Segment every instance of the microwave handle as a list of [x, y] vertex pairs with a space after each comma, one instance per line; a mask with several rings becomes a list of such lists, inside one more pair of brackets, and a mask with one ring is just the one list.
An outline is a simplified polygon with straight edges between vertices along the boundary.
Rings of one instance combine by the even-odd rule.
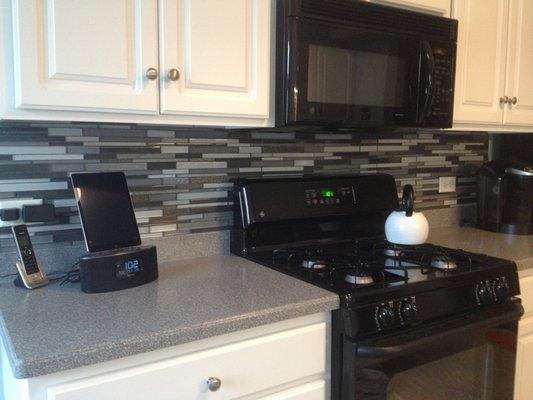
[[390, 359], [407, 354], [412, 353], [433, 343], [437, 343], [441, 340], [453, 336], [459, 337], [464, 332], [480, 330], [498, 326], [502, 324], [518, 321], [523, 314], [524, 310], [520, 303], [516, 302], [511, 311], [506, 312], [505, 314], [475, 322], [470, 324], [464, 324], [454, 329], [448, 330], [426, 337], [409, 341], [393, 346], [387, 346], [383, 347], [364, 344], [356, 344], [356, 356], [359, 358], [369, 358]]
[[434, 87], [434, 72], [435, 68], [434, 61], [434, 55], [430, 43], [427, 41], [423, 41], [421, 55], [422, 59], [421, 61], [421, 65], [425, 65], [425, 69], [421, 72], [425, 72], [425, 79], [424, 84], [422, 87], [422, 96], [421, 96], [423, 100], [418, 119], [420, 123], [424, 122], [427, 111], [431, 103], [433, 97]]

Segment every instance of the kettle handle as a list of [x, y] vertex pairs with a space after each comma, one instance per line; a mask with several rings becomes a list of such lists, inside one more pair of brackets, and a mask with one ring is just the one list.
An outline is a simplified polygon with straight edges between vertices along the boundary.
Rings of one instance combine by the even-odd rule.
[[403, 187], [402, 199], [401, 203], [406, 216], [409, 217], [413, 215], [414, 203], [414, 190], [412, 186], [413, 185], [407, 184]]

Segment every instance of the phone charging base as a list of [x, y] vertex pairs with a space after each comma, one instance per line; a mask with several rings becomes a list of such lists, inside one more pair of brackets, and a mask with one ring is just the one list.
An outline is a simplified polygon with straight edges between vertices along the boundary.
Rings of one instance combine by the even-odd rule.
[[14, 280], [13, 282], [15, 286], [25, 288], [27, 287], [24, 284], [20, 275], [18, 275]]

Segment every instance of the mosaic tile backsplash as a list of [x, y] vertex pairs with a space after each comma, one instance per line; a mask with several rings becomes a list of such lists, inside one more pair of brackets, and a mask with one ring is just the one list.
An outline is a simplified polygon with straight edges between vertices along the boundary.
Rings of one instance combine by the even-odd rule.
[[[226, 130], [222, 128], [172, 127], [78, 123], [67, 124], [3, 122], [0, 126], [0, 199], [37, 198], [56, 205], [57, 218], [53, 222], [32, 227], [33, 243], [70, 242], [82, 240], [79, 218], [72, 192], [67, 180], [68, 173], [80, 171], [125, 171], [141, 233], [144, 238], [229, 229], [232, 222], [231, 179], [238, 176], [262, 176], [296, 174], [311, 174], [390, 173], [397, 179], [398, 189], [407, 182], [415, 185], [418, 209], [453, 207], [459, 204], [475, 202], [475, 171], [488, 157], [487, 135], [476, 133], [443, 133], [436, 131], [414, 131], [367, 133], [348, 131], [325, 132], [313, 131]], [[457, 192], [438, 194], [438, 176], [457, 176]], [[12, 246], [8, 229], [0, 227], [0, 246]]]

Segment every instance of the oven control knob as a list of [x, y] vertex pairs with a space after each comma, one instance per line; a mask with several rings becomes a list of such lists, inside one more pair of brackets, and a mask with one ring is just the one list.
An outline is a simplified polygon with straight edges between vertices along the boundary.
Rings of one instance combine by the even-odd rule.
[[494, 292], [496, 296], [497, 300], [502, 301], [500, 300], [505, 300], [509, 295], [510, 291], [509, 286], [507, 282], [503, 280], [499, 280], [495, 282], [494, 288]]
[[484, 283], [481, 283], [477, 285], [476, 290], [476, 296], [479, 304], [482, 305], [487, 305], [492, 303], [493, 299], [490, 286], [489, 285]]
[[391, 325], [394, 321], [394, 313], [391, 307], [387, 306], [388, 305], [384, 305], [379, 307], [378, 306], [376, 313], [376, 319], [378, 323], [379, 327], [387, 327]]
[[400, 315], [404, 322], [411, 322], [415, 320], [417, 316], [417, 310], [418, 312], [416, 305], [409, 301], [405, 301], [401, 303], [400, 308]]

